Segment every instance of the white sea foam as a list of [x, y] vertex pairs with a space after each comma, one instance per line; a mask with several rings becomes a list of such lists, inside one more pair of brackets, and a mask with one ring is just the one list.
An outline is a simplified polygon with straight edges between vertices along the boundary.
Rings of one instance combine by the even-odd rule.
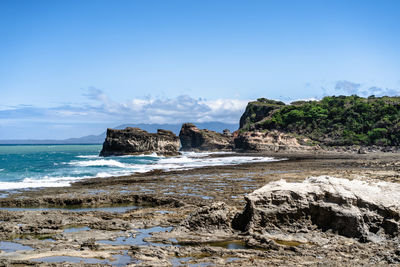
[[101, 158], [97, 155], [80, 155], [75, 157], [80, 158], [84, 158], [88, 159], [95, 158]]
[[132, 158], [143, 157], [151, 157], [158, 158], [163, 156], [158, 156], [157, 153], [154, 152], [150, 154], [131, 155], [125, 155], [119, 156], [117, 157], [126, 158], [130, 158], [134, 157]]
[[[80, 169], [71, 169], [69, 173], [79, 176], [79, 174], [90, 173], [90, 170], [84, 167], [103, 167], [104, 171], [99, 172], [89, 176], [86, 174], [79, 177], [74, 177], [64, 176], [61, 174], [53, 176], [46, 176], [39, 178], [26, 178], [22, 181], [18, 182], [0, 182], [0, 190], [31, 188], [48, 187], [59, 187], [70, 186], [72, 183], [82, 179], [97, 177], [101, 178], [117, 176], [129, 175], [135, 173], [142, 173], [158, 169], [167, 171], [172, 170], [180, 170], [204, 167], [207, 166], [214, 166], [231, 165], [254, 162], [268, 162], [282, 160], [269, 157], [241, 156], [230, 152], [211, 152], [201, 153], [187, 152], [177, 157], [161, 157], [154, 155], [142, 155], [147, 157], [150, 156], [155, 158], [150, 160], [142, 159], [135, 160], [135, 163], [123, 163], [118, 161], [119, 157], [108, 158], [106, 159], [93, 155], [77, 156], [84, 159], [94, 159], [92, 160], [79, 160], [63, 163], [67, 165], [81, 167]], [[221, 157], [207, 157], [213, 154], [232, 154], [232, 156], [228, 155]]]
[[108, 159], [98, 159], [100, 160], [81, 161], [73, 161], [68, 163], [68, 164], [82, 167], [99, 166], [104, 166], [115, 167], [126, 168], [130, 166], [127, 164], [122, 163], [116, 160]]
[[116, 172], [100, 172], [95, 175], [96, 178], [103, 178], [116, 176], [120, 176], [129, 175], [133, 173], [132, 171], [120, 171]]
[[255, 157], [243, 156], [245, 157], [239, 156], [224, 157], [216, 158], [218, 157], [211, 158], [207, 158], [201, 157], [199, 158], [183, 156], [179, 157], [160, 159], [157, 164], [169, 164], [173, 168], [179, 168], [183, 167], [188, 168], [192, 168], [208, 166], [212, 166], [229, 165], [246, 163], [253, 162], [266, 162], [277, 161], [277, 159], [270, 157]]
[[198, 157], [196, 158], [202, 157], [206, 157], [212, 155], [219, 155], [234, 154], [234, 152], [222, 151], [218, 152], [183, 152], [182, 155], [189, 157]]
[[82, 179], [89, 178], [91, 178], [87, 176], [85, 177], [51, 177], [45, 176], [40, 179], [26, 178], [22, 181], [18, 182], [0, 182], [0, 190], [17, 189], [31, 188], [52, 187], [64, 187], [69, 186], [74, 182]]
[[0, 173], [2, 171], [4, 171], [4, 169], [0, 169]]
[[[136, 158], [145, 157], [158, 158], [163, 156], [159, 156], [155, 153], [151, 153], [153, 154], [148, 154], [132, 155], [128, 155], [116, 156], [116, 158]], [[75, 157], [78, 157], [76, 158], [91, 159], [104, 159], [103, 157], [96, 155], [80, 155]]]

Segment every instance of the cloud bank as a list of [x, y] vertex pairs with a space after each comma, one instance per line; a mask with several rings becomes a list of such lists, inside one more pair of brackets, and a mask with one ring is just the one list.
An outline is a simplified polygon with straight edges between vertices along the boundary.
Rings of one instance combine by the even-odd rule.
[[[211, 100], [200, 98], [196, 99], [186, 95], [182, 95], [172, 98], [158, 98], [150, 97], [130, 99], [124, 102], [118, 102], [109, 97], [105, 92], [97, 88], [92, 87], [85, 90], [83, 94], [86, 103], [72, 103], [49, 107], [41, 107], [30, 105], [6, 106], [0, 106], [0, 139], [38, 139], [51, 138], [60, 139], [101, 133], [108, 127], [114, 127], [121, 124], [130, 123], [171, 123], [220, 121], [227, 123], [237, 123], [249, 100], [228, 99], [217, 99]], [[371, 95], [380, 96], [386, 95], [391, 96], [400, 95], [400, 90], [375, 86], [368, 86], [360, 83], [344, 80], [333, 83], [321, 89], [322, 97], [326, 95], [340, 94], [349, 95], [355, 94], [366, 97]], [[311, 100], [322, 98], [316, 97]]]
[[196, 122], [217, 121], [221, 121], [231, 123], [236, 123], [243, 112], [248, 102], [247, 100], [225, 99], [210, 100], [202, 99], [195, 99], [187, 95], [183, 95], [173, 98], [154, 98], [150, 97], [144, 98], [135, 98], [123, 103], [119, 103], [112, 100], [102, 91], [96, 88], [90, 88], [84, 95], [96, 103], [93, 105], [87, 105], [81, 110], [74, 110], [69, 107], [66, 111], [59, 108], [58, 112], [74, 111], [83, 113], [90, 116], [106, 119], [117, 119], [124, 122], [147, 123], [178, 123], [188, 121]]
[[[89, 125], [98, 125], [112, 127], [125, 123], [169, 123], [198, 122], [219, 121], [227, 123], [237, 123], [248, 102], [247, 100], [227, 99], [215, 99], [217, 100], [197, 99], [193, 98], [187, 95], [183, 95], [173, 98], [155, 98], [151, 97], [141, 98], [134, 98], [122, 103], [117, 102], [113, 100], [101, 90], [97, 88], [90, 88], [84, 91], [83, 96], [87, 99], [87, 103], [61, 105], [54, 107], [38, 107], [26, 105], [14, 106], [4, 106], [0, 107], [0, 130], [6, 131], [5, 127], [13, 127], [16, 129], [23, 129], [22, 125], [37, 125], [44, 124], [48, 128], [48, 124], [53, 124], [51, 130], [55, 135], [57, 131], [66, 131], [66, 129], [76, 127], [82, 130], [80, 135], [75, 132], [74, 136], [80, 136], [97, 132], [88, 130]], [[0, 139], [6, 139], [13, 138], [0, 133]]]
[[371, 95], [380, 96], [399, 96], [400, 94], [400, 90], [398, 89], [385, 88], [376, 86], [370, 86], [344, 80], [340, 80], [342, 81], [337, 81], [334, 88], [336, 92], [339, 92], [348, 95], [352, 95], [354, 94], [360, 96], [367, 97]]

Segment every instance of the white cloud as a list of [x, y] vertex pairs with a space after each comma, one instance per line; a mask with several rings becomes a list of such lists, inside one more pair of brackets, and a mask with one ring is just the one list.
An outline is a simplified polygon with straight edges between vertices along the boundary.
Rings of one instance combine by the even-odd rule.
[[357, 94], [355, 95], [366, 97], [371, 95], [380, 96], [399, 96], [400, 94], [400, 89], [384, 88], [376, 86], [366, 85], [343, 80], [344, 81], [337, 81], [335, 87], [336, 92], [341, 92], [347, 94]]
[[341, 91], [345, 92], [349, 94], [357, 94], [361, 86], [361, 84], [351, 82], [349, 81], [343, 80], [341, 81], [337, 81], [335, 86], [335, 90], [337, 91]]
[[0, 110], [0, 120], [4, 119], [40, 121], [57, 122], [111, 122], [115, 124], [122, 123], [178, 123], [190, 121], [195, 122], [220, 121], [228, 123], [237, 123], [248, 102], [247, 100], [225, 99], [210, 100], [202, 99], [196, 99], [187, 95], [183, 95], [173, 98], [153, 98], [151, 97], [131, 99], [123, 103], [119, 103], [114, 101], [100, 89], [94, 88], [88, 88], [83, 95], [90, 100], [90, 104], [72, 104], [49, 108], [34, 107], [30, 106], [27, 107], [23, 106], [14, 108]]

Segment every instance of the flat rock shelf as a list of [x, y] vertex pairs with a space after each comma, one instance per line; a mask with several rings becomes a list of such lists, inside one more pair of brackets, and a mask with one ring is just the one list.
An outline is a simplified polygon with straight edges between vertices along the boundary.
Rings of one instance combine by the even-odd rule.
[[212, 166], [187, 170], [161, 171], [144, 173], [127, 176], [84, 180], [65, 187], [5, 192], [0, 199], [0, 265], [78, 266], [94, 264], [120, 266], [177, 266], [181, 265], [208, 266], [287, 266], [310, 265], [356, 266], [400, 264], [398, 193], [400, 179], [398, 155], [393, 153], [347, 154], [304, 154], [274, 153], [273, 156], [288, 159], [284, 161], [258, 162], [235, 165]]

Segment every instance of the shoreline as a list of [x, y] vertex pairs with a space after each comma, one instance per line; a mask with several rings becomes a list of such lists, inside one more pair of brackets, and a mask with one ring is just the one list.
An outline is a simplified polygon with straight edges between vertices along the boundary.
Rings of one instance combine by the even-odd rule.
[[[88, 262], [92, 259], [104, 257], [102, 264], [118, 265], [118, 260], [143, 265], [166, 265], [182, 263], [241, 266], [256, 265], [292, 265], [321, 262], [317, 255], [325, 255], [323, 262], [330, 264], [342, 265], [351, 264], [350, 256], [358, 260], [359, 265], [368, 264], [365, 255], [373, 256], [378, 248], [389, 251], [388, 247], [378, 247], [374, 244], [364, 244], [332, 234], [325, 233], [327, 240], [337, 240], [326, 248], [318, 245], [296, 245], [278, 241], [278, 249], [261, 250], [247, 247], [243, 242], [245, 237], [237, 233], [229, 236], [221, 237], [194, 232], [187, 236], [181, 235], [174, 242], [171, 231], [197, 210], [223, 201], [230, 209], [240, 212], [245, 204], [243, 196], [263, 186], [269, 182], [284, 179], [288, 181], [301, 181], [310, 176], [327, 175], [352, 179], [356, 178], [364, 180], [373, 179], [400, 183], [400, 166], [397, 153], [346, 154], [274, 153], [245, 153], [241, 155], [285, 157], [289, 160], [271, 162], [247, 163], [237, 165], [211, 166], [186, 170], [175, 170], [167, 172], [156, 171], [125, 176], [87, 179], [74, 183], [69, 187], [35, 189], [15, 193], [0, 199], [0, 207], [28, 208], [25, 210], [14, 210], [0, 209], [0, 218], [2, 222], [0, 230], [0, 239], [32, 248], [32, 250], [18, 250], [7, 253], [0, 253], [0, 262], [6, 264], [32, 264], [31, 258], [37, 261], [52, 257], [66, 260], [74, 266], [72, 257]], [[97, 207], [118, 207], [126, 207], [116, 213], [111, 210], [91, 209]], [[346, 242], [350, 242], [360, 248], [357, 252], [349, 252]], [[382, 257], [375, 256], [377, 264], [385, 261]], [[64, 209], [70, 207], [88, 208], [84, 210]], [[146, 228], [158, 230], [151, 234], [146, 232]], [[41, 206], [42, 210], [28, 209]], [[205, 257], [195, 256], [206, 252]], [[46, 209], [54, 206], [59, 209]]]
[[[50, 173], [43, 173], [40, 179], [36, 178], [26, 177], [19, 181], [8, 181], [0, 182], [0, 192], [19, 190], [29, 190], [56, 187], [69, 187], [75, 182], [90, 179], [99, 179], [113, 178], [121, 176], [126, 176], [156, 172], [167, 172], [177, 170], [185, 170], [213, 166], [233, 165], [256, 161], [261, 162], [268, 161], [283, 160], [269, 157], [238, 153], [234, 152], [184, 152], [180, 155], [171, 157], [159, 156], [154, 153], [148, 154], [116, 156], [110, 157], [105, 157], [94, 155], [79, 155], [67, 162], [55, 162], [54, 165], [69, 166], [88, 169], [78, 171], [85, 173], [83, 176], [75, 176], [65, 173], [64, 176], [54, 176]], [[99, 169], [96, 172], [89, 175], [84, 172], [90, 172], [92, 167]], [[69, 173], [75, 172], [72, 168]], [[140, 163], [144, 161], [148, 161], [145, 163]]]

